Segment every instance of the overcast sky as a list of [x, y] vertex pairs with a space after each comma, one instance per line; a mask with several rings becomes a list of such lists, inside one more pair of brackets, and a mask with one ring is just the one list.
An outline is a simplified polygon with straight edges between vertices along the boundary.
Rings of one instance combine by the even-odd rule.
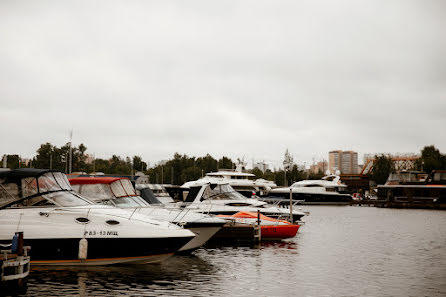
[[287, 147], [299, 164], [328, 157], [328, 151], [336, 149], [355, 150], [360, 154], [386, 152], [419, 152], [423, 146], [433, 144], [446, 154], [446, 1], [376, 0], [208, 1], [2, 1], [0, 5], [0, 130], [0, 154], [19, 154], [23, 157], [33, 157], [40, 144], [47, 142], [60, 146], [68, 142], [69, 130], [73, 129], [73, 144], [83, 143], [98, 157], [107, 158], [114, 154], [122, 156], [140, 155], [152, 165], [160, 160], [171, 158], [174, 152], [196, 156], [209, 153], [215, 157], [227, 156], [280, 164]]

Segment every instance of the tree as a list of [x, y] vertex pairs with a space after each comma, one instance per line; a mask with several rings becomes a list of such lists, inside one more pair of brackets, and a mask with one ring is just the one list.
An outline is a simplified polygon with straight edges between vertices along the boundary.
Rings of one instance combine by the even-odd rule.
[[230, 169], [232, 168], [234, 163], [232, 161], [230, 158], [223, 156], [222, 158], [218, 160], [218, 168], [221, 169]]
[[262, 178], [264, 177], [264, 173], [258, 168], [256, 167], [252, 169], [251, 172], [253, 174], [257, 177], [255, 178]]
[[287, 148], [284, 157], [283, 166], [284, 164], [284, 170], [286, 171], [288, 171], [293, 168], [292, 167], [294, 163], [293, 160], [293, 158], [289, 152]]
[[371, 179], [377, 183], [378, 184], [384, 184], [386, 181], [390, 173], [394, 170], [393, 165], [393, 163], [391, 157], [384, 155], [376, 155], [375, 158], [375, 163], [371, 173]]
[[427, 173], [429, 173], [433, 170], [442, 170], [446, 169], [446, 156], [440, 153], [441, 152], [437, 149], [436, 149], [434, 145], [430, 145], [432, 146], [426, 146], [422, 149], [421, 153], [421, 157], [417, 160], [415, 165], [418, 169], [422, 170]]
[[19, 155], [13, 154], [15, 155], [7, 155], [7, 167], [11, 169], [17, 169], [15, 168], [23, 167], [19, 165], [20, 159]]
[[51, 168], [52, 166], [52, 156], [54, 152], [54, 148], [52, 144], [48, 142], [44, 144], [41, 144], [40, 148], [37, 151], [37, 153], [33, 160], [33, 166], [36, 168]]
[[142, 158], [139, 156], [134, 156], [133, 159], [132, 165], [134, 170], [137, 171], [145, 171], [147, 168], [147, 163], [142, 161]]

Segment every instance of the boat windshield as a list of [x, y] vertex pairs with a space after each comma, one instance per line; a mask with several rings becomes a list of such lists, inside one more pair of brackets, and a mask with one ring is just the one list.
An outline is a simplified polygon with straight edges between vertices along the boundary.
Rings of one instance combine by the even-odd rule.
[[148, 206], [148, 205], [142, 198], [138, 197], [122, 197], [120, 198], [114, 199], [113, 202], [117, 207], [141, 207]]
[[118, 198], [127, 197], [133, 197], [137, 195], [129, 179], [120, 179], [108, 184], [101, 183], [93, 184], [78, 184], [72, 185], [73, 189], [77, 192], [95, 202], [110, 200]]
[[112, 192], [109, 184], [74, 184], [76, 185], [72, 185], [73, 190], [77, 192], [95, 202], [114, 199], [115, 198]]
[[84, 199], [73, 193], [65, 174], [58, 172], [48, 172], [38, 177], [30, 177], [22, 178], [21, 180], [8, 183], [4, 180], [0, 180], [0, 207], [22, 207], [46, 205], [65, 206], [78, 206], [91, 204], [88, 200]]
[[218, 185], [213, 188], [209, 185], [205, 190], [203, 194], [202, 199], [207, 200], [244, 200], [247, 198], [241, 194], [233, 189], [230, 185], [226, 184], [222, 185]]
[[83, 206], [93, 204], [93, 203], [77, 195], [72, 191], [61, 191], [59, 192], [52, 192], [45, 194], [37, 196], [33, 196], [25, 199], [18, 200], [14, 203], [7, 205], [10, 208], [35, 207], [38, 206], [68, 207], [73, 206]]

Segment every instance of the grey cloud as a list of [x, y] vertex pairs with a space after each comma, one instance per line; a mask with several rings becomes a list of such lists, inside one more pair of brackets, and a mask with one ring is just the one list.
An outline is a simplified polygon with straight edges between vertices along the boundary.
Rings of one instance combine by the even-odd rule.
[[388, 151], [417, 151], [425, 144], [433, 144], [446, 152], [446, 140], [439, 136], [445, 124], [446, 96], [446, 41], [441, 35], [446, 22], [443, 1], [320, 1], [226, 1], [222, 2], [194, 1], [149, 2], [145, 1], [47, 1], [31, 2], [3, 1], [0, 5], [0, 116], [16, 128], [0, 127], [3, 138], [0, 153], [19, 153], [30, 157], [41, 142], [50, 141], [60, 145], [68, 141], [68, 130], [75, 129], [75, 143], [83, 142], [98, 156], [142, 154], [150, 162], [168, 158], [176, 151], [193, 155], [210, 154], [262, 159], [278, 165], [288, 147], [299, 162], [310, 162], [313, 157], [322, 158], [332, 149], [354, 149], [362, 153]]

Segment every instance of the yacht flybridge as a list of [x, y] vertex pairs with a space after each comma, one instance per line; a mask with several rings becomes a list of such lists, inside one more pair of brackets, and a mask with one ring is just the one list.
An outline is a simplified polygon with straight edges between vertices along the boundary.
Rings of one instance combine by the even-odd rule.
[[167, 209], [152, 206], [142, 198], [136, 194], [135, 190], [128, 178], [114, 177], [80, 177], [68, 179], [75, 191], [95, 202], [127, 209], [131, 209], [133, 212], [144, 215], [157, 220], [169, 222], [180, 225], [190, 230], [197, 236], [178, 251], [188, 251], [199, 248], [203, 245], [216, 233], [221, 229], [226, 222], [225, 220], [198, 213], [192, 211], [175, 209]]
[[122, 263], [132, 263], [137, 264], [161, 261], [174, 253], [191, 240], [195, 235], [191, 232], [173, 224], [152, 220], [146, 216], [110, 206], [97, 205], [73, 191], [65, 175], [59, 171], [38, 169], [18, 169], [0, 172], [0, 243], [8, 243], [16, 231], [24, 232], [25, 238], [25, 244], [32, 247], [32, 263], [43, 265], [104, 265]]
[[235, 170], [225, 170], [223, 169], [217, 172], [212, 172], [208, 173], [202, 178], [197, 180], [184, 183], [180, 188], [187, 188], [196, 187], [204, 185], [211, 183], [227, 183], [240, 193], [247, 197], [251, 197], [254, 194], [264, 195], [270, 191], [273, 188], [277, 186], [274, 182], [263, 179], [258, 179], [254, 180], [255, 176], [254, 174], [243, 172], [243, 163], [238, 163]]
[[281, 187], [273, 189], [269, 192], [268, 196], [275, 197], [279, 197], [289, 199], [290, 191], [292, 192], [293, 200], [297, 200], [304, 204], [333, 203], [349, 203], [352, 199], [350, 194], [342, 193], [348, 187], [340, 181], [340, 176], [336, 175], [328, 175], [319, 180], [304, 180], [294, 183], [289, 187]]
[[[191, 188], [184, 202], [178, 202], [177, 205], [182, 207], [200, 212], [218, 215], [232, 215], [240, 211], [255, 212], [260, 211], [262, 214], [273, 218], [282, 219], [289, 217], [290, 213], [289, 209], [278, 207], [259, 200], [255, 198], [247, 198], [238, 192], [228, 184], [209, 184], [195, 188]], [[306, 214], [298, 210], [293, 210], [292, 212], [293, 222], [298, 221]]]

